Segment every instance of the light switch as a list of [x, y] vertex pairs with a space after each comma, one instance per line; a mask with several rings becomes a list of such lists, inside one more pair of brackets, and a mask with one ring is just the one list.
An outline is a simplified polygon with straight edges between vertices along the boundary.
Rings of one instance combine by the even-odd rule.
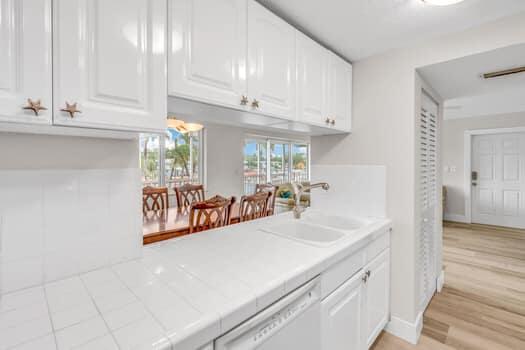
[[450, 172], [455, 173], [457, 169], [457, 167], [455, 166], [451, 166], [450, 168]]

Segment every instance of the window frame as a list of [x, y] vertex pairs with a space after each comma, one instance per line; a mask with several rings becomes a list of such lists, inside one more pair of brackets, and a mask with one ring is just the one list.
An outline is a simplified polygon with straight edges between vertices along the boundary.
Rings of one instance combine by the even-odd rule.
[[307, 175], [307, 181], [310, 181], [311, 177], [311, 142], [306, 140], [282, 138], [258, 135], [252, 135], [248, 134], [244, 136], [243, 157], [243, 191], [245, 191], [244, 163], [245, 159], [244, 147], [246, 146], [247, 141], [254, 141], [260, 143], [266, 143], [266, 183], [271, 183], [272, 172], [271, 171], [271, 144], [274, 143], [287, 144], [289, 148], [289, 158], [288, 177], [290, 183], [292, 181], [293, 165], [293, 156], [294, 154], [293, 145], [307, 145], [307, 165], [306, 169]]
[[[166, 176], [165, 172], [166, 168], [166, 139], [167, 137], [165, 133], [160, 134], [155, 134], [159, 136], [159, 177], [157, 182], [159, 187], [166, 187]], [[205, 136], [204, 129], [193, 133], [198, 134], [199, 138], [198, 145], [200, 153], [198, 162], [199, 170], [198, 177], [197, 181], [202, 184], [205, 178], [205, 154], [204, 147], [205, 145], [204, 140]], [[143, 135], [139, 135], [139, 147], [140, 145], [140, 139]], [[140, 153], [139, 154], [139, 167], [140, 165]], [[194, 139], [190, 138], [190, 142]], [[138, 150], [141, 152], [143, 150]], [[144, 186], [144, 183], [141, 184]], [[190, 149], [191, 151], [191, 144]]]

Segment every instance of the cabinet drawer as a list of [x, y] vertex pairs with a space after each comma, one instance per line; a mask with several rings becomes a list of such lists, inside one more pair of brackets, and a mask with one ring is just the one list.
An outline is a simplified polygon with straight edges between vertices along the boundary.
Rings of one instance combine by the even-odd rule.
[[365, 250], [366, 258], [366, 263], [369, 263], [371, 261], [387, 248], [390, 246], [390, 229], [387, 229], [381, 236], [377, 238], [368, 245]]
[[351, 277], [363, 267], [365, 263], [365, 255], [364, 251], [360, 251], [338, 262], [321, 274], [321, 295], [323, 299], [327, 296]]

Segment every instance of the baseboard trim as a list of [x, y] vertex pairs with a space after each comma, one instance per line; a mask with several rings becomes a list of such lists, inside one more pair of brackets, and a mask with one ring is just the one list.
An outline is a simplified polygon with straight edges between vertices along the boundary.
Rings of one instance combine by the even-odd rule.
[[462, 215], [446, 213], [444, 215], [444, 219], [445, 221], [449, 221], [463, 223], [469, 223], [467, 220], [466, 216]]
[[420, 312], [413, 323], [408, 322], [400, 318], [392, 316], [390, 321], [387, 325], [385, 329], [387, 332], [408, 342], [412, 344], [416, 345], [418, 341], [421, 334], [423, 323], [423, 314], [424, 313]]
[[445, 278], [445, 272], [446, 271], [442, 270], [436, 281], [437, 292], [440, 293], [442, 290], [444, 284]]

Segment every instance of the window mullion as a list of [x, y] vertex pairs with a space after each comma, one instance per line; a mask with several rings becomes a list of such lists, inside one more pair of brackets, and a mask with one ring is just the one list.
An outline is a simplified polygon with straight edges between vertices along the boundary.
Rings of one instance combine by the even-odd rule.
[[165, 176], [165, 157], [166, 153], [165, 146], [165, 135], [160, 135], [159, 138], [159, 186], [164, 186], [166, 185]]

